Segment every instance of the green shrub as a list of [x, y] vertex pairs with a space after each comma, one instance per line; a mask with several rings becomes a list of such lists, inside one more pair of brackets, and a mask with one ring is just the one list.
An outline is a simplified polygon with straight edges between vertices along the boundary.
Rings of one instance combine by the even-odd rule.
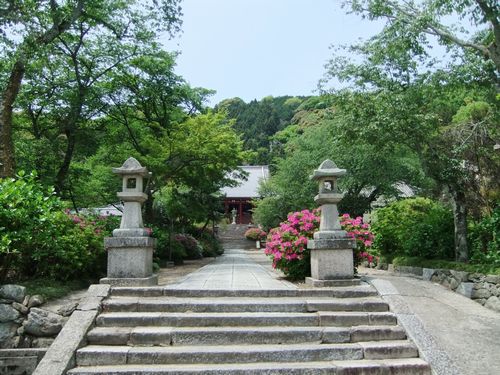
[[85, 289], [87, 289], [92, 282], [88, 280], [82, 279], [67, 280], [63, 281], [45, 278], [41, 279], [31, 279], [23, 281], [16, 281], [16, 284], [26, 286], [28, 295], [33, 295], [38, 294], [43, 296], [47, 300], [51, 300], [63, 297], [74, 291]]
[[372, 229], [375, 234], [374, 248], [379, 251], [381, 256], [390, 261], [397, 256], [420, 257], [430, 259], [454, 259], [454, 228], [452, 212], [442, 204], [426, 198], [417, 197], [398, 201], [375, 211]]
[[211, 230], [206, 227], [198, 236], [198, 240], [202, 246], [203, 252], [203, 257], [214, 257], [222, 255], [224, 253], [224, 249], [218, 239], [216, 238]]
[[469, 231], [469, 242], [471, 250], [471, 263], [489, 264], [500, 268], [500, 206], [497, 206], [491, 215], [484, 217], [477, 225], [472, 225]]
[[199, 242], [192, 236], [188, 234], [175, 234], [173, 243], [174, 242], [178, 243], [184, 250], [186, 255], [186, 259], [198, 259], [202, 257], [202, 248]]
[[155, 255], [156, 261], [160, 266], [165, 266], [168, 261], [172, 261], [176, 264], [182, 264], [184, 259], [186, 258], [187, 254], [184, 248], [180, 243], [176, 242], [172, 235], [172, 241], [170, 238], [170, 234], [168, 230], [162, 227], [155, 226], [151, 226], [152, 232], [151, 236], [157, 239], [155, 251]]
[[8, 276], [18, 278], [29, 277], [46, 277], [59, 280], [65, 280], [90, 276], [96, 278], [106, 271], [106, 255], [103, 244], [103, 237], [108, 234], [105, 218], [82, 217], [64, 212], [60, 199], [56, 197], [52, 189], [47, 190], [38, 183], [34, 174], [26, 176], [21, 172], [17, 179], [0, 179], [0, 279], [4, 279]]

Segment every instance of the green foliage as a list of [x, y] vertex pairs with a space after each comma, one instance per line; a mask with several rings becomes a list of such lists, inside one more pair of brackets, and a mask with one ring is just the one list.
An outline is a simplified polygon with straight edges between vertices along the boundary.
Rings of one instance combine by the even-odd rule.
[[[20, 165], [25, 168], [35, 168], [48, 180], [53, 179], [58, 193], [71, 194], [71, 183], [67, 181], [70, 165], [76, 150], [92, 149], [95, 144], [86, 138], [93, 130], [94, 119], [101, 118], [111, 101], [107, 100], [111, 90], [117, 96], [127, 96], [123, 91], [117, 92], [110, 79], [121, 66], [130, 65], [132, 58], [158, 52], [158, 35], [165, 33], [173, 35], [180, 30], [181, 12], [178, 0], [144, 0], [138, 6], [134, 0], [119, 1], [97, 0], [63, 1], [54, 2], [16, 1], [7, 5], [2, 3], [0, 46], [0, 58], [8, 60], [6, 68], [11, 70], [10, 78], [1, 81], [2, 97], [7, 97], [13, 101], [1, 109], [3, 117], [3, 110], [9, 111], [10, 104], [22, 118], [19, 127], [30, 132], [35, 141], [36, 151], [49, 150], [47, 161], [44, 153], [40, 152], [38, 158], [28, 158], [36, 164], [28, 167], [22, 158]], [[8, 133], [1, 138], [8, 146], [10, 138], [19, 139]], [[44, 167], [50, 172], [46, 177], [41, 172]], [[54, 163], [47, 163], [53, 161], [53, 154], [58, 155]]]
[[491, 215], [486, 216], [478, 223], [472, 226], [470, 232], [470, 241], [472, 252], [471, 262], [473, 263], [488, 264], [492, 266], [500, 268], [500, 206], [497, 206]]
[[[368, 40], [337, 49], [327, 68], [323, 85], [331, 79], [339, 80], [349, 87], [338, 92], [340, 100], [336, 100], [336, 110], [341, 114], [346, 125], [339, 137], [358, 143], [370, 142], [379, 148], [386, 149], [403, 146], [416, 157], [427, 177], [433, 181], [433, 189], [426, 192], [438, 197], [446, 193], [451, 199], [455, 217], [455, 258], [468, 261], [467, 234], [467, 215], [471, 214], [477, 219], [483, 210], [491, 210], [494, 199], [498, 197], [500, 162], [498, 154], [491, 151], [498, 137], [498, 102], [496, 98], [500, 65], [500, 51], [497, 47], [500, 28], [498, 21], [498, 7], [495, 1], [480, 1], [431, 0], [420, 2], [391, 2], [375, 0], [347, 0], [343, 3], [347, 9], [368, 19], [384, 21], [383, 29]], [[449, 57], [445, 63], [430, 55], [431, 37], [446, 47]], [[470, 29], [470, 20], [477, 26]]]
[[212, 231], [205, 228], [204, 230], [198, 233], [198, 240], [203, 250], [202, 252], [204, 257], [214, 257], [222, 255], [224, 253], [224, 249], [219, 241], [214, 235]]
[[152, 232], [151, 236], [157, 240], [155, 251], [155, 262], [161, 266], [165, 266], [167, 262], [171, 261], [177, 264], [182, 264], [183, 260], [187, 257], [187, 254], [184, 247], [178, 242], [174, 240], [174, 234], [167, 229], [159, 226], [151, 225]]
[[394, 202], [383, 208], [377, 209], [374, 213], [372, 229], [375, 234], [374, 248], [379, 251], [381, 255], [389, 261], [398, 256], [419, 257], [430, 259], [453, 259], [453, 245], [454, 241], [453, 218], [450, 210], [441, 204], [426, 198], [413, 198]]
[[96, 277], [105, 271], [105, 252], [103, 246], [103, 237], [108, 233], [109, 227], [103, 219], [64, 214], [61, 200], [55, 196], [53, 190], [47, 190], [38, 183], [34, 174], [26, 176], [21, 172], [17, 179], [5, 179], [0, 181], [0, 236], [1, 240], [0, 255], [2, 261], [1, 277], [14, 276], [21, 277], [29, 275], [36, 277], [48, 277], [59, 280], [64, 280], [79, 277], [91, 276]]
[[203, 250], [199, 242], [192, 236], [188, 234], [175, 234], [173, 240], [173, 241], [180, 245], [183, 249], [186, 255], [186, 259], [198, 259], [202, 257], [202, 252]]
[[498, 22], [499, 12], [498, 2], [494, 0], [479, 1], [465, 0], [430, 0], [421, 2], [366, 0], [345, 0], [344, 4], [349, 10], [371, 20], [382, 20], [385, 24], [381, 32], [372, 38], [365, 48], [374, 47], [373, 56], [374, 60], [387, 60], [389, 56], [394, 60], [393, 68], [401, 68], [404, 61], [408, 65], [404, 69], [415, 68], [417, 61], [429, 56], [429, 50], [431, 49], [430, 38], [436, 38], [439, 43], [454, 51], [460, 50], [471, 51], [495, 65], [500, 72], [500, 51], [494, 47], [499, 45], [498, 34], [500, 27]]
[[45, 278], [34, 278], [24, 281], [16, 281], [16, 283], [26, 287], [28, 295], [36, 295], [34, 294], [42, 295], [47, 300], [51, 300], [63, 297], [74, 291], [79, 291], [87, 289], [92, 282], [89, 280], [82, 279], [66, 280], [63, 281]]
[[379, 145], [368, 139], [353, 142], [350, 134], [350, 122], [345, 119], [347, 112], [341, 112], [326, 116], [315, 125], [303, 129], [302, 134], [289, 138], [283, 147], [284, 151], [283, 156], [275, 159], [275, 170], [269, 181], [261, 186], [260, 194], [264, 199], [255, 202], [254, 219], [265, 228], [275, 227], [289, 212], [305, 208], [311, 209], [315, 207], [313, 199], [317, 193], [318, 185], [309, 179], [310, 174], [327, 158], [335, 161], [338, 166], [348, 170], [348, 174], [338, 181], [346, 196], [340, 205], [340, 210], [358, 217], [370, 209], [370, 205], [378, 196], [397, 197], [399, 193], [395, 187], [396, 183], [406, 182], [410, 186], [423, 186], [427, 183], [420, 164], [414, 153], [403, 145]]
[[261, 101], [253, 100], [247, 104], [239, 98], [225, 99], [216, 106], [216, 110], [226, 112], [229, 118], [235, 120], [235, 130], [241, 134], [244, 142], [244, 150], [250, 150], [257, 151], [252, 158], [249, 157], [246, 161], [251, 164], [270, 164], [272, 156], [269, 150], [275, 146], [272, 143], [271, 138], [274, 134], [288, 126], [296, 110], [304, 100], [304, 97], [294, 97], [288, 96], [274, 97], [271, 96], [263, 98]]
[[500, 275], [500, 267], [488, 263], [478, 264], [471, 264], [444, 260], [424, 259], [426, 258], [415, 257], [399, 256], [394, 258], [392, 262], [394, 265], [405, 266], [409, 266], [439, 269], [448, 269], [476, 273]]

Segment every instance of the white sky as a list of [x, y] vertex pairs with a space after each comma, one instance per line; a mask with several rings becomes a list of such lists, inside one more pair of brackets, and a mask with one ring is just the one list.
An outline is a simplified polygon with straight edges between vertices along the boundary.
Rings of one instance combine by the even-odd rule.
[[176, 72], [184, 77], [192, 86], [217, 90], [211, 101], [212, 106], [226, 98], [239, 97], [247, 102], [253, 99], [260, 99], [269, 95], [312, 95], [325, 70], [324, 65], [332, 54], [329, 45], [349, 44], [361, 37], [366, 38], [380, 30], [381, 26], [354, 15], [346, 15], [345, 10], [340, 7], [341, 0], [183, 0], [183, 34], [171, 41], [164, 41], [167, 49], [181, 51], [177, 61]]

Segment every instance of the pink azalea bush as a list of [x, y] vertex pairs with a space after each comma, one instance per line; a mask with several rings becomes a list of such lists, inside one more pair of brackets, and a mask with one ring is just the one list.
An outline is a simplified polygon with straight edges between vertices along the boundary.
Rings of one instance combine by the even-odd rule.
[[266, 239], [267, 233], [259, 228], [255, 227], [247, 230], [244, 235], [246, 239], [252, 240], [254, 241]]
[[284, 274], [292, 279], [300, 279], [310, 275], [310, 253], [307, 247], [307, 243], [308, 239], [312, 238], [315, 231], [319, 229], [320, 217], [319, 209], [311, 211], [305, 210], [289, 214], [286, 221], [281, 223], [279, 227], [271, 229], [267, 239], [265, 253], [271, 257], [273, 261], [273, 267], [282, 270]]
[[363, 222], [363, 218], [359, 216], [355, 218], [351, 218], [349, 214], [343, 214], [340, 218], [341, 227], [347, 232], [350, 237], [356, 240], [355, 258], [354, 259], [356, 267], [361, 261], [366, 261], [371, 264], [378, 258], [368, 252], [374, 241], [374, 236], [370, 229], [370, 225]]
[[[302, 279], [310, 275], [310, 252], [307, 248], [307, 243], [308, 239], [312, 239], [314, 232], [319, 229], [320, 221], [320, 210], [316, 209], [311, 211], [305, 210], [289, 214], [286, 221], [281, 223], [279, 227], [271, 229], [268, 236], [265, 253], [273, 259], [273, 268], [280, 269], [288, 277], [292, 279]], [[361, 217], [352, 218], [347, 214], [343, 214], [340, 219], [340, 223], [343, 229], [346, 230], [349, 236], [356, 240], [357, 246], [354, 259], [356, 265], [365, 258], [368, 260], [368, 256], [374, 257], [367, 252], [372, 245], [374, 237], [370, 230], [369, 224], [363, 222]]]

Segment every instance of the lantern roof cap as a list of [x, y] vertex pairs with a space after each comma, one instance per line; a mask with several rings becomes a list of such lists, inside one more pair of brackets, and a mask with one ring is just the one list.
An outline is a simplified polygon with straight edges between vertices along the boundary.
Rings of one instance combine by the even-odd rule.
[[146, 167], [142, 167], [140, 163], [133, 157], [129, 157], [123, 164], [121, 167], [117, 168], [112, 168], [113, 173], [123, 175], [139, 175], [144, 177], [148, 175], [148, 172]]
[[337, 177], [345, 175], [347, 171], [345, 169], [341, 169], [337, 167], [335, 163], [329, 159], [324, 160], [318, 168], [318, 169], [314, 170], [313, 174], [310, 178], [316, 180], [322, 178], [333, 177]]

